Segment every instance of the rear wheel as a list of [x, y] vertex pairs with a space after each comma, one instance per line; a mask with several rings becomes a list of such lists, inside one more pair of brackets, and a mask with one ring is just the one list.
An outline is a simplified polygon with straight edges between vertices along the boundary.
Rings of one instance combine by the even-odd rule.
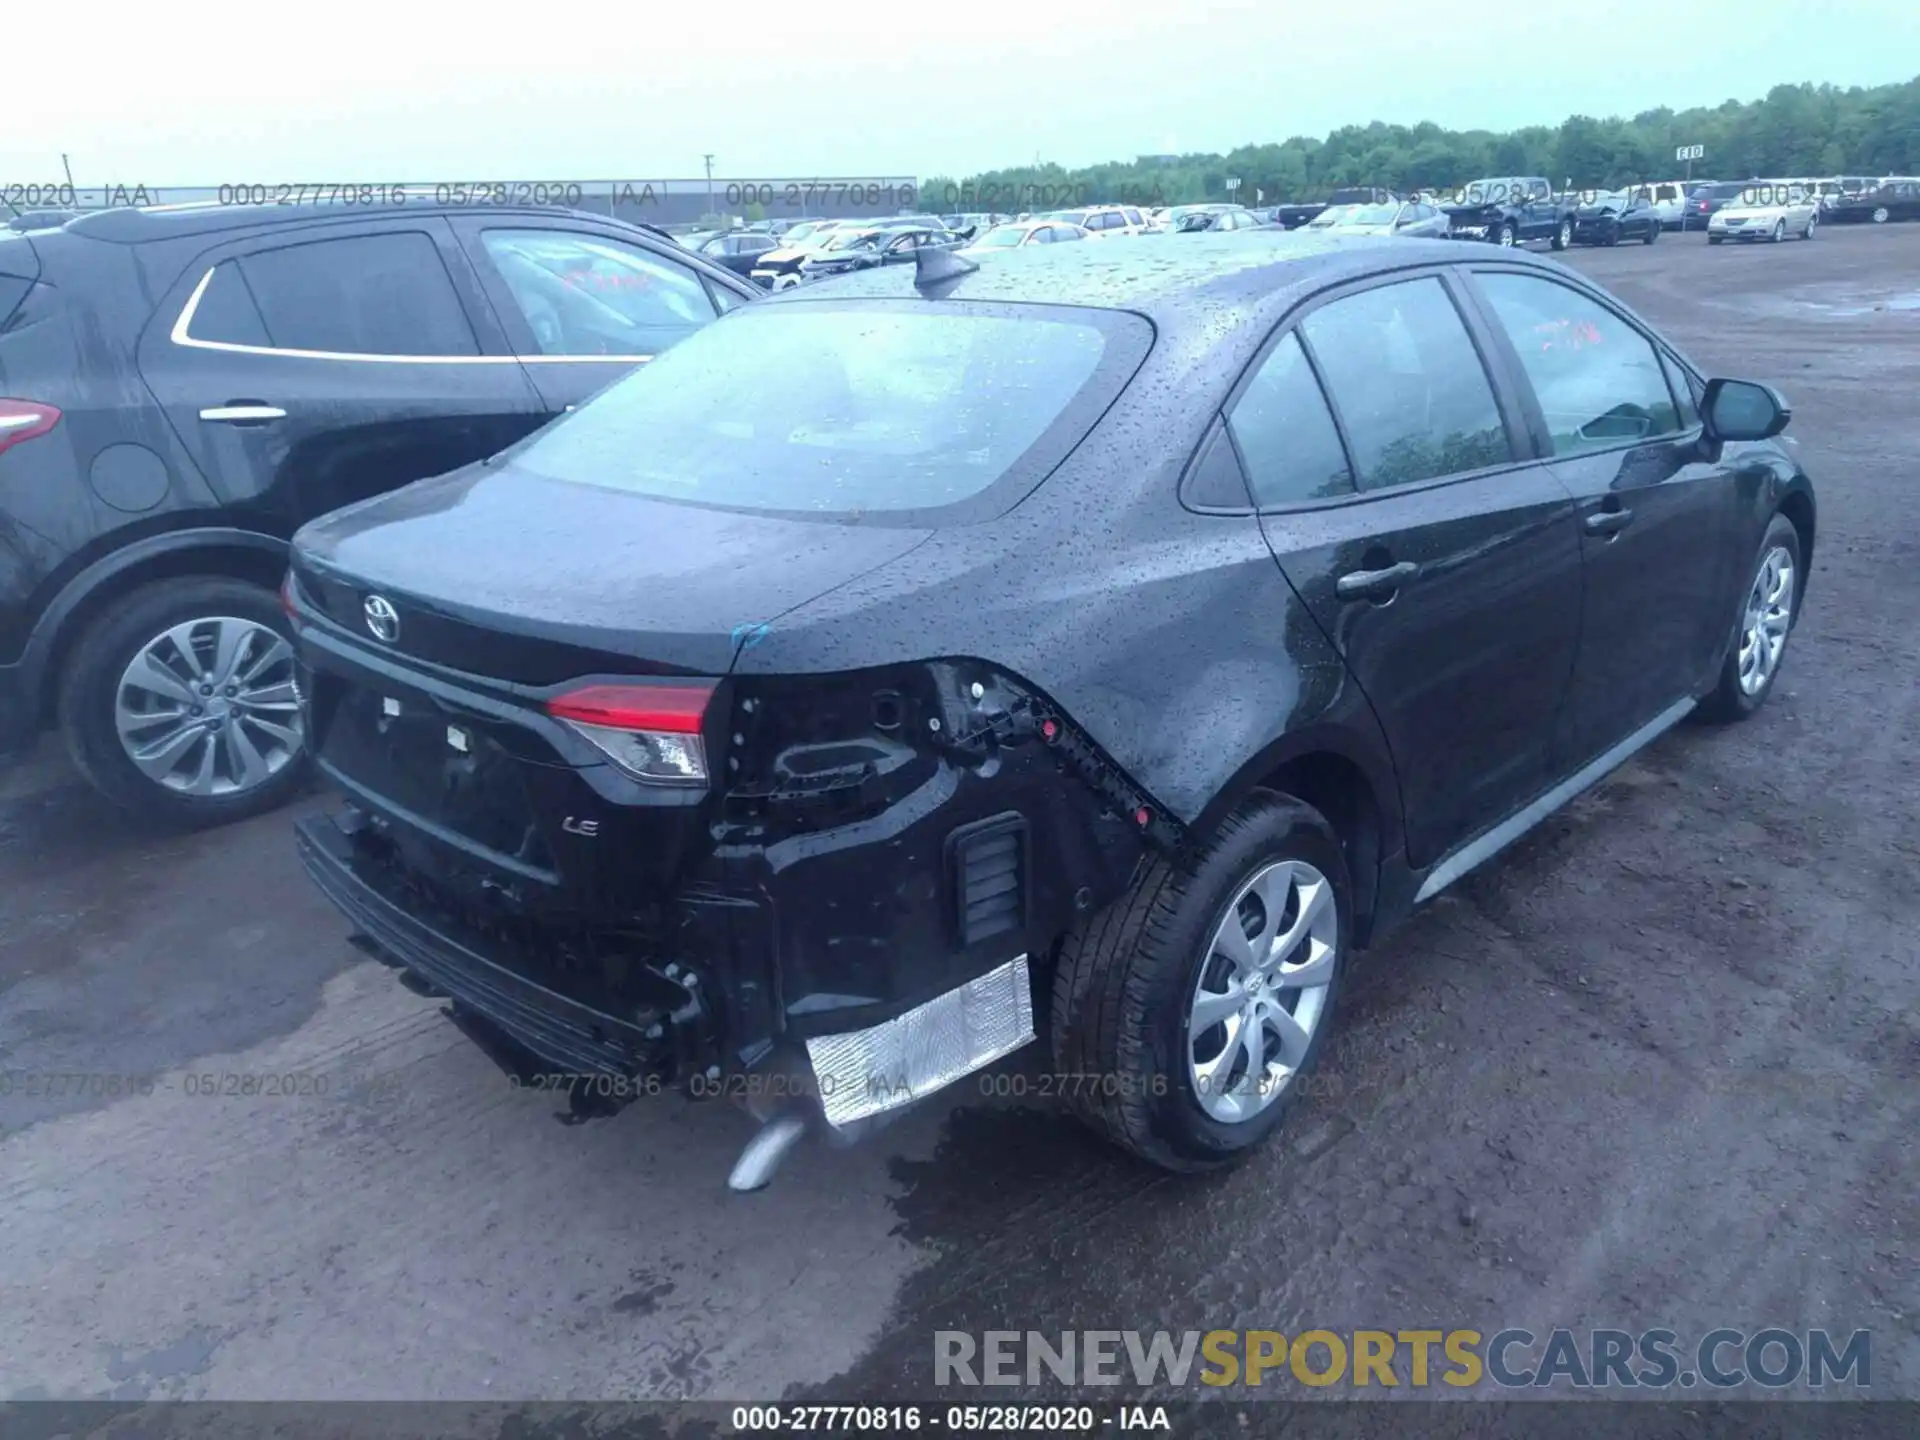
[[1787, 642], [1797, 616], [1797, 601], [1803, 585], [1801, 548], [1797, 531], [1785, 517], [1776, 515], [1768, 527], [1742, 597], [1741, 608], [1716, 690], [1699, 707], [1703, 719], [1725, 721], [1745, 719], [1763, 706], [1781, 667]]
[[1786, 226], [1784, 218], [1777, 221], [1771, 233], [1770, 240], [1774, 244], [1782, 243], [1786, 236]]
[[1818, 212], [1810, 216], [1800, 238], [1807, 240], [1812, 240], [1818, 221]]
[[[1557, 251], [1568, 249], [1572, 242], [1574, 226], [1570, 217], [1562, 220], [1552, 239], [1551, 248]], [[1608, 243], [1617, 243], [1617, 236]]]
[[1649, 245], [1656, 243], [1660, 236], [1662, 226], [1657, 222], [1650, 225], [1644, 238], [1644, 244]]
[[306, 755], [285, 618], [273, 593], [241, 581], [214, 576], [160, 581], [128, 594], [97, 618], [75, 647], [59, 688], [59, 717], [69, 751], [82, 775], [112, 801], [150, 818], [194, 826], [222, 823], [263, 812], [287, 800], [303, 782]]
[[1709, 234], [1707, 238], [1709, 245], [1717, 246], [1723, 243], [1724, 236], [1717, 236]]
[[1512, 248], [1516, 243], [1516, 237], [1512, 227], [1502, 222], [1496, 222], [1489, 233], [1489, 238], [1492, 243], [1501, 247]]
[[1888, 222], [1890, 218], [1890, 210], [1885, 206], [1875, 208], [1871, 215], [1872, 222], [1876, 224], [1883, 224]]
[[1050, 1028], [1057, 1069], [1088, 1079], [1066, 1089], [1070, 1105], [1084, 1121], [1119, 1145], [1168, 1170], [1199, 1171], [1233, 1163], [1271, 1134], [1317, 1060], [1339, 985], [1353, 919], [1345, 857], [1333, 830], [1316, 810], [1290, 798], [1262, 791], [1228, 819], [1213, 839], [1188, 858], [1146, 864], [1127, 893], [1065, 940], [1055, 978]]

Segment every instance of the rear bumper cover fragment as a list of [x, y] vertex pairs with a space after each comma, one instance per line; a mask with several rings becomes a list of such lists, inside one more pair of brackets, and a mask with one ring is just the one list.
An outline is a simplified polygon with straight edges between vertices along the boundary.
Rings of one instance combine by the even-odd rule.
[[875, 1114], [906, 1106], [1025, 1045], [1035, 1038], [1028, 957], [1024, 954], [893, 1019], [867, 1029], [812, 1038], [805, 1042], [826, 1119], [838, 1129]]

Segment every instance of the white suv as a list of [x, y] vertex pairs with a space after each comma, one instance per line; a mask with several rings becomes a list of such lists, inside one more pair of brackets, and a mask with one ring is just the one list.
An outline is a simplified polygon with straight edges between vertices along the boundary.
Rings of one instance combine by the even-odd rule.
[[1645, 201], [1653, 210], [1663, 229], [1681, 229], [1685, 215], [1685, 202], [1689, 181], [1672, 181], [1647, 184], [1632, 188], [1632, 199]]
[[1153, 227], [1143, 211], [1133, 206], [1111, 205], [1049, 212], [1045, 218], [1077, 225], [1088, 232], [1089, 239], [1149, 233]]

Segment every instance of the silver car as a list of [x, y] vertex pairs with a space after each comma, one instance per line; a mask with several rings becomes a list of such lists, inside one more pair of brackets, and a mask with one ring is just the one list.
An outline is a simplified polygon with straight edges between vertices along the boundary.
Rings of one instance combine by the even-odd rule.
[[1450, 221], [1446, 211], [1422, 201], [1384, 203], [1347, 207], [1331, 219], [1328, 213], [1316, 218], [1308, 227], [1320, 233], [1388, 235], [1419, 238], [1444, 238], [1449, 234]]
[[1791, 235], [1803, 239], [1812, 239], [1820, 216], [1815, 193], [1805, 185], [1755, 180], [1710, 216], [1707, 236], [1709, 244], [1717, 245], [1728, 239], [1779, 242]]

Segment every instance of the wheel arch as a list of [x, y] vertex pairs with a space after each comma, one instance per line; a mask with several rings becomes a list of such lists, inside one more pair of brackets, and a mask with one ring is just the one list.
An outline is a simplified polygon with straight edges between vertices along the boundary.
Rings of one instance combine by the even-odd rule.
[[1802, 482], [1782, 496], [1775, 512], [1785, 517], [1793, 526], [1798, 537], [1801, 553], [1802, 574], [1800, 582], [1800, 596], [1796, 598], [1796, 608], [1804, 596], [1811, 569], [1816, 531], [1816, 510], [1810, 489]]
[[1339, 837], [1353, 887], [1356, 947], [1366, 946], [1378, 918], [1383, 864], [1405, 848], [1398, 785], [1389, 756], [1358, 743], [1344, 731], [1316, 728], [1287, 735], [1247, 762], [1194, 819], [1191, 834], [1209, 835], [1249, 796], [1260, 789], [1290, 795], [1319, 811]]
[[57, 685], [48, 681], [59, 676], [78, 640], [108, 606], [136, 589], [158, 580], [204, 576], [231, 578], [275, 589], [287, 568], [288, 542], [272, 535], [233, 527], [197, 527], [147, 536], [100, 558], [71, 578], [51, 600], [29, 640], [21, 665], [40, 724], [50, 724]]

